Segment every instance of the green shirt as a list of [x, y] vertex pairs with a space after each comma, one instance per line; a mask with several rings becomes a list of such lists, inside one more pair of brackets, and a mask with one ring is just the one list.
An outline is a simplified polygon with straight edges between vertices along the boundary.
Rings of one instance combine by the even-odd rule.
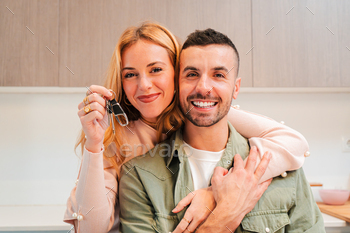
[[[177, 214], [171, 212], [177, 204], [181, 200], [194, 189], [189, 162], [185, 153], [181, 129], [165, 141], [159, 144], [144, 155], [134, 158], [123, 165], [121, 169], [121, 178], [119, 186], [119, 200], [121, 211], [120, 219], [121, 223], [121, 232], [126, 233], [153, 232], [170, 232], [174, 230], [184, 215], [186, 209]], [[274, 232], [310, 232], [321, 233], [325, 231], [321, 214], [314, 200], [308, 183], [301, 168], [297, 171], [289, 172], [287, 178], [275, 177], [272, 182], [252, 211], [246, 215], [235, 232]], [[223, 156], [217, 165], [228, 169], [233, 166], [233, 158], [235, 154], [240, 154], [244, 160], [248, 156], [249, 148], [247, 140], [243, 137], [229, 123], [230, 135]]]

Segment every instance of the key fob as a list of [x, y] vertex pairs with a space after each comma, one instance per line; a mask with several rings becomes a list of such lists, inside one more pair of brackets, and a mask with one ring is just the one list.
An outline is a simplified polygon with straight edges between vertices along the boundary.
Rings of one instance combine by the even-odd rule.
[[108, 110], [111, 114], [112, 112], [118, 122], [121, 126], [125, 126], [128, 125], [128, 120], [127, 116], [123, 110], [118, 102], [114, 99], [113, 99], [109, 101], [110, 106]]

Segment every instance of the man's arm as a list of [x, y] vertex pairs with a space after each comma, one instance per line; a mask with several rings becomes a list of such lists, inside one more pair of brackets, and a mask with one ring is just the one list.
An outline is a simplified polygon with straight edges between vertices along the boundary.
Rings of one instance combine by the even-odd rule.
[[119, 200], [121, 212], [120, 216], [121, 228], [121, 232], [125, 233], [150, 232], [156, 232], [152, 226], [152, 224], [154, 221], [153, 207], [143, 186], [139, 178], [139, 176], [135, 168], [129, 163], [127, 163], [122, 166], [121, 171], [121, 178], [119, 188]]
[[297, 171], [298, 172], [298, 176], [296, 180], [296, 203], [289, 211], [290, 224], [286, 226], [286, 231], [291, 233], [295, 232], [318, 233], [324, 233], [325, 231], [324, 222], [320, 211], [314, 199], [308, 182], [305, 176], [302, 168]]

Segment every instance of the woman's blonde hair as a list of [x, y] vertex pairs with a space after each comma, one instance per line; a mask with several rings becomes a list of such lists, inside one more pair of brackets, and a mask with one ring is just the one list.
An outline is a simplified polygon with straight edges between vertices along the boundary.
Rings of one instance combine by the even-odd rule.
[[[178, 78], [179, 62], [180, 46], [175, 36], [167, 29], [157, 23], [151, 22], [144, 22], [138, 27], [130, 27], [125, 30], [119, 39], [114, 51], [108, 68], [104, 85], [108, 89], [113, 90], [116, 94], [116, 100], [124, 110], [130, 121], [138, 120], [141, 116], [140, 112], [133, 106], [129, 103], [122, 87], [122, 74], [121, 70], [122, 64], [122, 54], [125, 49], [131, 46], [141, 39], [152, 42], [166, 49], [172, 63], [175, 73], [174, 82], [175, 90], [178, 90], [179, 85]], [[163, 111], [158, 118], [155, 126], [157, 130], [157, 139], [159, 143], [162, 139], [162, 134], [165, 133], [169, 136], [181, 126], [184, 118], [179, 107], [178, 91], [176, 91], [174, 97], [169, 105]], [[106, 131], [103, 143], [106, 149], [110, 143], [115, 143], [118, 150], [125, 142], [122, 128], [113, 117], [116, 135], [114, 136], [110, 125]], [[108, 159], [119, 174], [119, 169], [125, 159], [120, 153], [116, 153], [116, 156], [111, 157], [104, 154], [104, 158]], [[83, 151], [86, 139], [83, 130], [82, 130], [74, 149], [81, 145], [82, 153]]]

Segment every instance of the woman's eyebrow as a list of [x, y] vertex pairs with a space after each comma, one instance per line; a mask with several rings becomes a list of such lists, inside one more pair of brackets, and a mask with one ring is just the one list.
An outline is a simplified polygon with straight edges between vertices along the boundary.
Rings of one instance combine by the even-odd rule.
[[121, 71], [128, 70], [135, 70], [135, 68], [131, 67], [125, 67], [121, 69], [123, 70]]
[[153, 66], [154, 65], [158, 63], [160, 63], [164, 65], [167, 65], [163, 62], [159, 61], [154, 61], [156, 62], [153, 62], [147, 65], [147, 67]]
[[[145, 67], [150, 67], [158, 63], [165, 65], [167, 65], [163, 62], [159, 61], [155, 61], [155, 62], [150, 63]], [[123, 69], [122, 67], [122, 71], [127, 70], [135, 70], [135, 68], [131, 67], [124, 67]]]

